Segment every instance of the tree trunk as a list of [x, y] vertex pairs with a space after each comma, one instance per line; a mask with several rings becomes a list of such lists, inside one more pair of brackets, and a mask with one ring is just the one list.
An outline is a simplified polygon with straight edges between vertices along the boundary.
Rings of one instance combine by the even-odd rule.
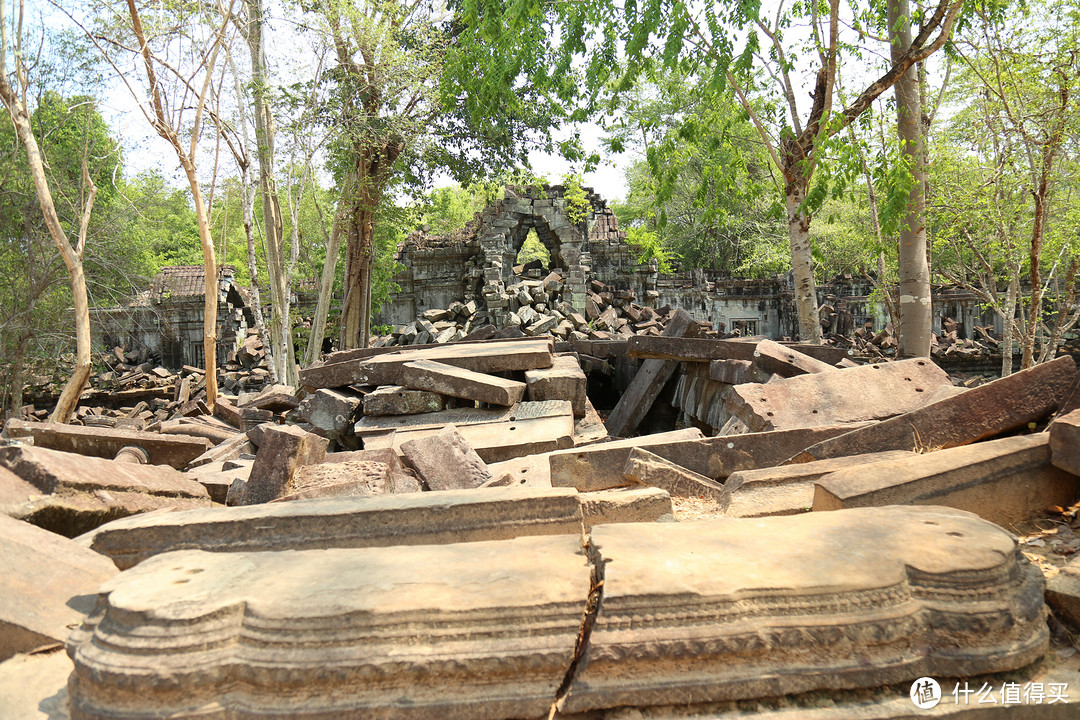
[[[318, 203], [316, 194], [316, 208], [319, 212], [326, 248], [323, 271], [320, 280], [320, 287], [305, 359], [305, 366], [309, 366], [319, 359], [321, 355], [329, 308], [339, 255], [344, 233], [342, 225], [344, 205], [339, 204], [339, 209], [335, 215], [330, 233], [326, 234], [322, 211]], [[352, 179], [347, 179], [345, 183], [346, 188], [351, 187]]]
[[[0, 97], [11, 119], [25, 151], [37, 198], [49, 232], [61, 255], [70, 276], [76, 327], [76, 367], [65, 387], [50, 418], [51, 422], [68, 422], [88, 381], [90, 373], [90, 332], [88, 302], [82, 258], [88, 225], [97, 190], [88, 174], [85, 155], [83, 159], [83, 175], [89, 191], [80, 221], [78, 243], [72, 246], [56, 212], [38, 144], [34, 135], [26, 106], [7, 80], [7, 67], [0, 61]], [[4, 14], [0, 10], [0, 26], [4, 25]], [[6, 34], [0, 40], [6, 46]], [[24, 73], [16, 73], [24, 78]]]
[[809, 231], [811, 218], [801, 206], [806, 197], [806, 183], [800, 179], [793, 182], [789, 182], [785, 194], [794, 281], [794, 299], [798, 318], [800, 339], [805, 342], [821, 344], [823, 338], [815, 288]]
[[275, 126], [272, 112], [265, 100], [266, 80], [266, 61], [263, 45], [264, 22], [262, 0], [246, 0], [250, 24], [246, 31], [252, 66], [252, 96], [254, 108], [260, 192], [262, 203], [266, 244], [268, 273], [270, 278], [271, 320], [270, 325], [271, 349], [278, 376], [285, 384], [296, 386], [298, 382], [290, 322], [290, 279], [285, 268], [283, 245], [283, 224], [274, 174]]
[[181, 157], [181, 162], [188, 179], [194, 202], [200, 239], [204, 258], [204, 320], [203, 327], [206, 393], [206, 403], [209, 409], [213, 410], [218, 390], [217, 373], [217, 321], [218, 299], [218, 275], [214, 245], [206, 210], [194, 165], [185, 157]]
[[[345, 290], [342, 310], [340, 348], [345, 349], [366, 347], [368, 342], [368, 329], [370, 321], [370, 289], [374, 236], [373, 213], [368, 202], [357, 200], [348, 220], [346, 234], [347, 244]], [[358, 192], [357, 198], [365, 194]]]
[[[918, 74], [908, 70], [896, 81], [895, 90], [897, 105], [897, 133], [902, 157], [910, 169], [912, 178], [905, 217], [899, 232], [899, 277], [900, 281], [898, 357], [929, 357], [932, 331], [930, 277], [927, 255], [924, 185], [922, 117]], [[895, 63], [911, 46], [910, 12], [907, 0], [888, 0], [887, 6], [892, 58]]]
[[1003, 315], [1002, 360], [1001, 376], [1006, 377], [1012, 373], [1013, 355], [1012, 351], [1016, 324], [1015, 317], [1016, 307], [1020, 290], [1018, 278], [1011, 278], [1006, 295], [1005, 311]]

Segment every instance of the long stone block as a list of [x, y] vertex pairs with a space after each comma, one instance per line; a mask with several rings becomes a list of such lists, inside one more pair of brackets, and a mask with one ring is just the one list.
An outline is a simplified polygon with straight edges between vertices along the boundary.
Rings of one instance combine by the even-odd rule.
[[703, 497], [714, 501], [726, 510], [730, 502], [730, 493], [723, 485], [640, 448], [632, 449], [623, 469], [624, 476], [634, 483], [663, 489], [672, 496], [694, 498]]
[[115, 519], [162, 508], [190, 509], [209, 506], [211, 502], [208, 492], [202, 485], [170, 467], [119, 462], [37, 447], [13, 446], [0, 449], [0, 467], [8, 470], [36, 489], [37, 495], [11, 499], [4, 510], [8, 514], [64, 536], [73, 537]]
[[1075, 557], [1061, 569], [1058, 574], [1048, 579], [1046, 594], [1047, 603], [1053, 608], [1056, 613], [1073, 625], [1080, 627], [1080, 557]]
[[[707, 362], [715, 360], [733, 360], [754, 361], [757, 346], [761, 339], [668, 338], [653, 336], [636, 336], [628, 339], [625, 344], [627, 354], [633, 357], [671, 360], [686, 362]], [[851, 354], [848, 350], [828, 346], [797, 343], [780, 343], [784, 347], [790, 348], [833, 366]], [[604, 357], [586, 349], [581, 349], [587, 354]]]
[[352, 384], [385, 385], [400, 384], [401, 370], [406, 363], [424, 360], [437, 362], [480, 373], [491, 373], [521, 371], [552, 366], [553, 360], [553, 340], [549, 337], [533, 338], [531, 342], [520, 341], [469, 345], [446, 345], [426, 350], [402, 352], [378, 356], [359, 363]]
[[[605, 424], [609, 433], [614, 436], [626, 436], [634, 432], [651, 408], [654, 401], [677, 368], [677, 363], [673, 361], [652, 359], [644, 362], [608, 417]], [[663, 332], [663, 336], [672, 338], [694, 337], [700, 332], [699, 326], [688, 313], [679, 308], [669, 321]]]
[[1077, 377], [1076, 365], [1071, 357], [1065, 356], [930, 404], [913, 411], [814, 445], [792, 459], [798, 462], [889, 450], [938, 449], [960, 446], [1025, 426], [1048, 416], [1064, 401]]
[[655, 522], [665, 518], [670, 519], [674, 514], [670, 493], [658, 487], [631, 487], [583, 493], [579, 496], [582, 505], [583, 523], [587, 529], [600, 524], [636, 522]]
[[[569, 401], [547, 401], [544, 405], [558, 406], [561, 411], [557, 414], [543, 414], [539, 417], [511, 415], [509, 419], [499, 422], [457, 426], [457, 430], [485, 463], [495, 463], [525, 456], [573, 447], [575, 426]], [[399, 431], [385, 437], [368, 436], [365, 440], [365, 447], [392, 447], [400, 449], [403, 443], [438, 433], [443, 429], [427, 427], [422, 429]]]
[[[394, 354], [399, 362], [404, 354], [410, 359], [436, 359], [443, 362], [484, 372], [498, 372], [494, 367], [482, 368], [482, 364], [491, 360], [466, 359], [458, 362], [445, 358], [462, 354], [452, 348], [473, 347], [472, 353], [483, 355], [485, 346], [490, 354], [504, 352], [508, 343], [521, 342], [533, 344], [533, 351], [544, 342], [552, 342], [547, 338], [504, 338], [439, 344], [434, 343], [403, 348], [394, 346], [379, 348], [368, 348], [339, 351], [326, 356], [324, 363], [301, 370], [299, 376], [301, 385], [310, 388], [337, 387], [353, 384], [366, 384], [366, 368], [363, 372], [359, 368], [361, 363], [378, 356]], [[493, 362], [509, 362], [520, 365], [527, 364], [527, 360], [519, 355], [513, 360]], [[433, 351], [433, 355], [417, 356], [421, 351]], [[532, 368], [516, 367], [506, 369], [523, 370]], [[543, 354], [532, 357], [543, 361]], [[367, 384], [393, 384], [381, 382]]]
[[766, 339], [759, 342], [754, 351], [754, 363], [766, 373], [776, 374], [782, 377], [791, 377], [799, 375], [833, 371], [837, 369], [833, 365], [814, 358], [796, 349], [784, 346], [771, 340]]
[[813, 507], [814, 511], [889, 505], [940, 505], [969, 511], [1005, 527], [1041, 514], [1052, 505], [1067, 507], [1074, 503], [1080, 490], [1080, 479], [1051, 465], [1048, 436], [1044, 433], [995, 440], [877, 463], [868, 469], [854, 468], [835, 472], [819, 479], [816, 484]]
[[901, 361], [868, 365], [843, 370], [801, 375], [764, 384], [750, 383], [733, 387], [726, 395], [726, 409], [754, 431], [779, 430], [828, 424], [879, 420], [911, 411], [926, 405], [935, 388], [951, 384], [946, 372], [928, 359], [911, 359]]
[[1052, 461], [1055, 466], [1080, 477], [1080, 410], [1074, 410], [1066, 415], [1056, 418], [1049, 428], [1050, 444], [1052, 455]]
[[755, 469], [779, 464], [800, 450], [826, 438], [842, 434], [848, 430], [848, 426], [836, 425], [823, 427], [696, 439], [669, 440], [653, 435], [612, 443], [603, 443], [576, 449], [570, 452], [554, 454], [550, 457], [551, 482], [554, 487], [574, 487], [583, 492], [625, 486], [629, 483], [621, 472], [633, 448], [639, 447], [712, 480], [721, 480], [737, 470]]
[[580, 548], [580, 535], [432, 546], [222, 554], [186, 550], [151, 559], [104, 585], [96, 610], [68, 644], [75, 668], [69, 688], [73, 719], [195, 717], [214, 707], [219, 717], [344, 718], [478, 720], [545, 716], [570, 665], [591, 583], [591, 569]]
[[518, 487], [318, 499], [254, 506], [168, 513], [152, 517], [127, 519], [108, 524], [86, 539], [92, 549], [111, 558], [121, 570], [131, 567], [149, 557], [174, 550], [193, 549], [225, 553], [438, 544], [503, 539], [527, 535], [581, 534], [581, 510], [576, 490]]
[[1042, 656], [1048, 646], [1040, 571], [1021, 557], [1014, 540], [1003, 530], [972, 515], [947, 509], [891, 507], [786, 517], [627, 525], [602, 525], [592, 529], [593, 553], [603, 561], [603, 594], [582, 669], [573, 680], [564, 709], [569, 712], [649, 705], [677, 705], [790, 695], [812, 691], [908, 683], [922, 676], [962, 677], [1021, 668]]
[[725, 514], [735, 517], [759, 517], [775, 515], [790, 515], [810, 511], [813, 504], [816, 480], [831, 473], [850, 468], [856, 468], [864, 472], [873, 472], [872, 465], [877, 462], [902, 459], [913, 455], [907, 451], [886, 451], [881, 453], [876, 453], [735, 472], [728, 476], [725, 486], [731, 494], [731, 503]]
[[129, 446], [140, 447], [148, 453], [151, 465], [167, 465], [181, 470], [191, 461], [211, 448], [212, 444], [207, 438], [175, 434], [163, 434], [126, 429], [85, 427], [50, 423], [30, 423], [12, 419], [5, 424], [4, 429], [9, 437], [27, 437], [34, 438], [34, 446], [100, 458], [113, 459], [121, 448]]
[[[91, 609], [99, 586], [118, 572], [108, 559], [68, 539], [21, 521], [0, 515], [0, 645], [0, 662], [18, 653], [25, 653], [66, 640], [72, 626], [76, 625]], [[3, 711], [0, 701], [0, 716]]]
[[443, 395], [504, 406], [512, 406], [523, 399], [526, 388], [525, 383], [456, 367], [439, 362], [426, 360], [420, 360], [402, 364], [399, 376], [400, 384], [411, 388], [433, 392]]

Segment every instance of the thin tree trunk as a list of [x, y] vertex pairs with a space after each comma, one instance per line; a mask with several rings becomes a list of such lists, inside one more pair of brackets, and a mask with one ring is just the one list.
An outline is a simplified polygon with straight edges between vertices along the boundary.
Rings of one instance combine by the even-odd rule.
[[1006, 296], [1005, 311], [1003, 315], [1002, 360], [1002, 368], [1001, 373], [1002, 377], [1012, 374], [1013, 356], [1012, 350], [1015, 330], [1015, 315], [1019, 292], [1019, 279], [1014, 277], [1010, 280]]
[[811, 217], [802, 209], [802, 204], [805, 199], [805, 186], [793, 181], [786, 189], [785, 199], [788, 216], [789, 239], [791, 248], [795, 303], [798, 317], [800, 339], [805, 342], [821, 344], [823, 338], [813, 273], [813, 264], [809, 231]]
[[[897, 104], [897, 133], [900, 143], [901, 156], [907, 164], [913, 177], [904, 220], [899, 233], [900, 322], [897, 357], [929, 357], [932, 331], [930, 277], [927, 256], [924, 185], [922, 117], [918, 74], [908, 71], [898, 78], [894, 87]], [[908, 0], [889, 0], [887, 5], [892, 57], [894, 63], [903, 56], [912, 43]]]
[[[90, 326], [87, 293], [83, 268], [83, 254], [89, 222], [97, 191], [88, 171], [85, 153], [82, 159], [83, 180], [88, 191], [80, 219], [79, 236], [75, 247], [72, 246], [57, 214], [48, 183], [39, 146], [33, 133], [28, 111], [22, 99], [9, 83], [6, 63], [7, 29], [3, 10], [4, 4], [0, 2], [0, 97], [11, 119], [25, 151], [37, 198], [49, 232], [61, 255], [68, 271], [72, 290], [76, 332], [76, 366], [62, 393], [50, 418], [52, 422], [68, 422], [88, 381], [91, 369], [90, 350]], [[27, 84], [25, 70], [19, 55], [17, 59], [16, 73], [24, 92]]]
[[[325, 230], [325, 222], [321, 223], [326, 244], [326, 253], [314, 317], [305, 358], [305, 365], [310, 366], [320, 357], [324, 338], [329, 308], [340, 250], [344, 238], [342, 213], [345, 205], [339, 205], [339, 210], [333, 221], [331, 231], [328, 235]], [[322, 220], [323, 215], [316, 196], [316, 208]], [[352, 181], [347, 179], [345, 184], [348, 189]]]
[[180, 160], [187, 176], [194, 200], [198, 229], [204, 257], [204, 319], [203, 328], [206, 393], [206, 404], [212, 410], [215, 403], [218, 389], [217, 372], [217, 322], [218, 300], [218, 275], [215, 252], [206, 209], [194, 166], [186, 157], [181, 156]]

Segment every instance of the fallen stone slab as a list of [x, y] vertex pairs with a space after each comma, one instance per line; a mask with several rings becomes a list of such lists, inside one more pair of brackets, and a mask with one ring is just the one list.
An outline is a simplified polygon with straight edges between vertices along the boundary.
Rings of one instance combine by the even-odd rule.
[[417, 473], [430, 490], [438, 491], [476, 488], [491, 480], [492, 476], [485, 463], [454, 426], [450, 425], [435, 434], [403, 442], [400, 447], [403, 458]]
[[658, 487], [630, 487], [584, 493], [580, 494], [584, 526], [588, 529], [597, 525], [616, 523], [654, 522], [662, 520], [672, 520], [674, 514], [670, 493]]
[[[433, 546], [220, 554], [195, 551], [176, 552], [150, 559], [103, 586], [94, 615], [73, 635], [68, 647], [76, 667], [68, 690], [75, 717], [123, 717], [131, 719], [192, 716], [213, 705], [223, 716], [317, 718], [326, 717], [484, 719], [545, 716], [571, 664], [591, 583], [591, 568], [581, 550], [579, 534]], [[191, 647], [192, 636], [216, 639]]]
[[776, 342], [767, 339], [759, 342], [754, 351], [754, 363], [764, 372], [778, 375], [786, 378], [806, 374], [811, 374], [834, 371], [836, 369], [832, 364], [818, 360], [792, 347], [786, 347]]
[[[677, 368], [677, 363], [669, 360], [650, 359], [644, 361], [605, 422], [608, 431], [612, 436], [623, 437], [633, 433], [649, 411], [658, 395]], [[694, 337], [700, 333], [700, 327], [686, 311], [679, 309], [672, 316], [663, 332], [664, 337], [675, 338]]]
[[665, 490], [672, 496], [694, 498], [705, 498], [715, 501], [724, 511], [728, 508], [730, 501], [730, 493], [723, 485], [641, 448], [632, 448], [623, 469], [623, 474], [631, 483], [655, 487]]
[[667, 433], [640, 437], [624, 441], [597, 444], [550, 456], [550, 475], [552, 487], [573, 487], [583, 492], [627, 486], [628, 482], [622, 472], [633, 447], [641, 448], [712, 480], [721, 480], [737, 470], [756, 469], [780, 464], [794, 453], [823, 439], [846, 433], [848, 426], [835, 425], [822, 427], [707, 438], [670, 437]]
[[211, 448], [188, 464], [188, 470], [212, 463], [234, 460], [242, 455], [255, 453], [255, 447], [246, 433], [242, 433]]
[[[457, 426], [458, 431], [469, 445], [485, 463], [491, 464], [529, 455], [573, 447], [575, 426], [569, 401], [547, 401], [562, 406], [563, 412], [558, 415], [535, 417], [520, 417], [502, 422]], [[365, 438], [365, 448], [392, 447], [398, 449], [406, 442], [438, 433], [442, 428], [426, 428], [417, 430], [399, 431], [388, 436], [369, 436]]]
[[[628, 339], [625, 344], [625, 353], [632, 357], [670, 360], [684, 362], [709, 362], [715, 360], [732, 360], [753, 361], [758, 343], [765, 338], [720, 339], [706, 338], [676, 338], [639, 335]], [[782, 343], [783, 347], [790, 348], [828, 364], [832, 366], [851, 355], [851, 351], [835, 347], [797, 343]], [[585, 349], [581, 350], [587, 354], [605, 357]]]
[[1049, 426], [1050, 445], [1052, 454], [1052, 461], [1055, 466], [1080, 477], [1080, 410], [1075, 410], [1065, 415], [1057, 418]]
[[363, 397], [363, 415], [388, 416], [396, 416], [438, 412], [445, 409], [447, 401], [446, 396], [427, 391], [412, 389], [397, 385], [382, 386]]
[[251, 394], [242, 394], [238, 400], [237, 405], [240, 409], [252, 408], [271, 411], [276, 413], [285, 412], [295, 408], [299, 405], [299, 399], [295, 397], [295, 389], [291, 386], [278, 384], [268, 386], [259, 392]]
[[813, 511], [889, 505], [939, 505], [970, 511], [1003, 527], [1044, 514], [1051, 505], [1067, 507], [1074, 503], [1080, 493], [1080, 479], [1053, 466], [1050, 461], [1049, 437], [1044, 432], [983, 442], [874, 464], [870, 469], [858, 468], [837, 471], [819, 479], [816, 484]]
[[99, 586], [118, 572], [108, 559], [68, 539], [21, 521], [0, 515], [0, 613], [0, 661], [65, 641], [72, 626], [77, 625], [91, 609]]
[[855, 467], [864, 472], [873, 472], [872, 465], [877, 462], [903, 459], [913, 455], [908, 451], [896, 450], [796, 464], [762, 468], [757, 470], [737, 471], [728, 476], [724, 484], [731, 494], [731, 503], [725, 514], [734, 517], [760, 517], [776, 515], [791, 515], [810, 511], [813, 504], [816, 481], [830, 473]]
[[374, 357], [357, 364], [351, 379], [342, 384], [390, 385], [403, 384], [400, 380], [402, 366], [409, 362], [432, 361], [484, 374], [520, 371], [550, 367], [553, 361], [553, 341], [549, 336], [529, 340], [453, 345], [443, 345], [426, 350], [406, 351]]
[[329, 443], [327, 439], [291, 426], [274, 426], [266, 425], [247, 483], [237, 499], [237, 504], [248, 505], [268, 502], [293, 492], [293, 482], [297, 469], [305, 465], [317, 464], [323, 460]]
[[5, 424], [4, 431], [11, 438], [28, 437], [33, 438], [34, 446], [112, 460], [122, 448], [129, 446], [140, 447], [148, 453], [151, 465], [166, 465], [180, 469], [209, 449], [212, 444], [205, 438], [182, 435], [164, 434], [125, 429], [74, 426], [54, 423], [29, 423], [12, 419]]
[[60, 644], [53, 649], [30, 654], [20, 654], [0, 663], [0, 696], [3, 700], [2, 717], [21, 720], [69, 720], [67, 682], [74, 665]]
[[1025, 426], [1049, 416], [1067, 396], [1077, 376], [1076, 363], [1067, 355], [990, 382], [899, 416], [821, 442], [792, 457], [793, 461], [800, 462], [895, 449], [904, 450], [933, 450], [964, 445]]
[[298, 468], [289, 493], [270, 502], [280, 502], [329, 497], [373, 495], [402, 492], [418, 492], [422, 489], [415, 479], [395, 469], [395, 464], [371, 460], [350, 460], [342, 462], [308, 465]]
[[531, 401], [566, 400], [571, 402], [574, 415], [578, 417], [584, 417], [586, 413], [586, 377], [578, 362], [573, 356], [561, 355], [554, 358], [553, 365], [549, 368], [526, 371], [525, 375], [528, 396]]
[[525, 383], [460, 368], [434, 361], [420, 360], [403, 364], [397, 377], [398, 383], [409, 388], [418, 389], [458, 398], [504, 406], [512, 406], [523, 399], [526, 388]]
[[529, 535], [581, 534], [581, 509], [576, 490], [508, 487], [502, 488], [313, 499], [253, 506], [168, 513], [152, 517], [126, 519], [112, 523], [83, 538], [93, 550], [111, 558], [121, 570], [129, 568], [151, 556], [175, 550], [192, 549], [226, 553], [415, 545], [433, 545], [503, 539]]
[[1022, 558], [1011, 535], [971, 514], [940, 508], [889, 507], [787, 517], [599, 526], [592, 528], [593, 554], [603, 561], [602, 595], [583, 666], [573, 679], [564, 703], [567, 712], [653, 705], [677, 705], [791, 695], [813, 691], [907, 683], [923, 676], [965, 677], [1020, 668], [1043, 656], [1048, 644], [1040, 571]]
[[1080, 557], [1075, 557], [1057, 572], [1059, 573], [1047, 579], [1046, 600], [1049, 606], [1061, 617], [1075, 627], [1080, 627]]
[[366, 416], [359, 419], [354, 426], [355, 436], [362, 438], [391, 431], [408, 432], [422, 430], [438, 430], [450, 424], [460, 427], [469, 425], [495, 423], [524, 419], [532, 419], [546, 417], [560, 417], [570, 410], [570, 406], [564, 401], [554, 401], [534, 402], [526, 401], [510, 407], [478, 408], [466, 407], [449, 409], [437, 412], [414, 415], [398, 416]]
[[[0, 447], [0, 466], [19, 478], [22, 483], [12, 488], [9, 475], [0, 475], [0, 484], [8, 486], [0, 495], [8, 499], [3, 508], [6, 514], [67, 537], [74, 537], [112, 520], [165, 507], [186, 509], [210, 506], [211, 500], [205, 488], [178, 471], [166, 466], [127, 463], [30, 446]], [[34, 493], [25, 495], [27, 485], [34, 487]]]
[[831, 371], [802, 375], [764, 384], [752, 383], [732, 387], [725, 395], [725, 407], [730, 414], [737, 417], [753, 431], [779, 430], [838, 423], [878, 420], [898, 415], [923, 407], [936, 387], [951, 384], [947, 373], [928, 359], [911, 359], [850, 368], [840, 372]]

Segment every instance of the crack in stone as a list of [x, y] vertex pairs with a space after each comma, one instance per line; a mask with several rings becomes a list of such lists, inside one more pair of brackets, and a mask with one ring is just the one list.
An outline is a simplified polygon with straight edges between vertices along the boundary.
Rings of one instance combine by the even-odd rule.
[[572, 658], [562, 682], [557, 690], [547, 720], [553, 720], [561, 710], [569, 694], [578, 675], [587, 665], [586, 653], [588, 649], [592, 631], [601, 605], [604, 583], [604, 566], [605, 562], [588, 534], [582, 544], [592, 568], [590, 590], [586, 600], [582, 621]]

